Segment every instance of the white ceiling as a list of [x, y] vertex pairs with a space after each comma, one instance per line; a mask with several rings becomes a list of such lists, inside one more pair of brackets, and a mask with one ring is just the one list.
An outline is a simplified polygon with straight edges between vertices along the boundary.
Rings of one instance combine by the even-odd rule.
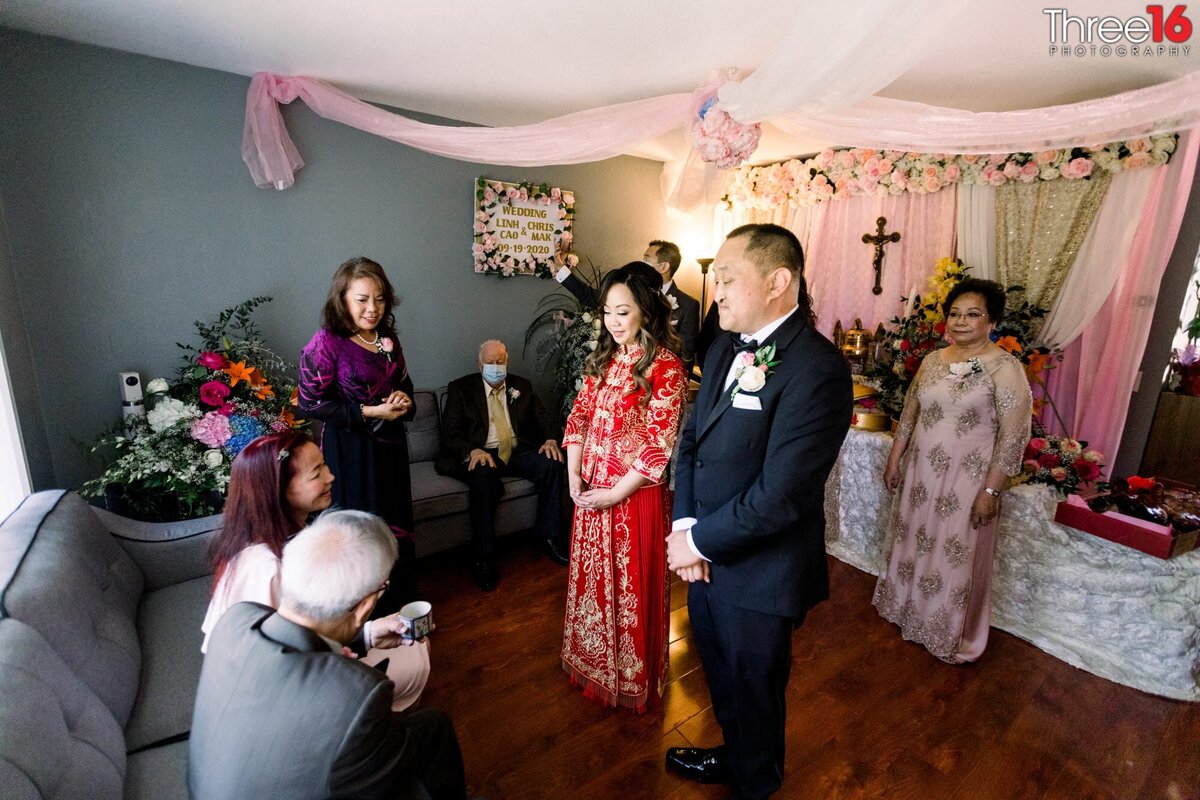
[[[484, 125], [526, 124], [581, 109], [697, 88], [715, 70], [732, 66], [750, 72], [815, 0], [609, 0], [605, 2], [540, 2], [536, 0], [446, 0], [436, 3], [390, 0], [6, 0], [0, 8], [0, 24], [82, 42], [245, 75], [264, 70], [320, 78], [367, 100]], [[1049, 55], [1049, 20], [1042, 9], [1060, 5], [1076, 16], [1145, 16], [1146, 0], [1075, 0], [1068, 5], [1035, 0], [961, 0], [971, 4], [943, 46], [881, 92], [884, 96], [976, 111], [1002, 111], [1074, 102], [1155, 84], [1200, 69], [1200, 12], [1194, 15], [1197, 29], [1189, 56], [1063, 58]], [[812, 151], [819, 143], [797, 141], [769, 128], [755, 161]], [[904, 36], [923, 20], [897, 18], [896, 36]]]

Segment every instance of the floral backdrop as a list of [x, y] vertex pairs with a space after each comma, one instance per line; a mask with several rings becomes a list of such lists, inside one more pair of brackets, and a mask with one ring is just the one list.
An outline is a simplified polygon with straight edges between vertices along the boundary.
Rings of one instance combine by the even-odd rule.
[[1027, 183], [1038, 181], [1087, 179], [1095, 170], [1117, 173], [1167, 163], [1177, 146], [1178, 135], [1168, 134], [1127, 140], [1100, 146], [986, 155], [926, 154], [865, 148], [827, 149], [808, 159], [796, 159], [760, 166], [737, 167], [723, 199], [734, 206], [755, 209], [770, 209], [786, 204], [811, 205], [827, 200], [866, 195], [928, 194], [958, 183], [999, 186], [1011, 181]]

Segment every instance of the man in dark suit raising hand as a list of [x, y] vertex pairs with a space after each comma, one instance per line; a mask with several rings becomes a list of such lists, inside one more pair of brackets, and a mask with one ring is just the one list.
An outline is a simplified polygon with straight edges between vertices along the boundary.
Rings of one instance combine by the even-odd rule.
[[732, 783], [734, 798], [765, 798], [782, 786], [784, 754], [785, 690], [791, 668], [791, 637], [811, 607], [828, 597], [823, 508], [824, 486], [848, 428], [853, 407], [849, 367], [832, 343], [816, 331], [803, 274], [803, 251], [794, 234], [778, 225], [754, 224], [732, 230], [715, 258], [716, 300], [722, 329], [705, 358], [705, 378], [682, 438], [676, 478], [675, 522], [668, 540], [668, 565], [690, 583], [687, 608], [725, 744], [711, 749], [673, 748], [667, 752], [667, 767], [696, 781]]

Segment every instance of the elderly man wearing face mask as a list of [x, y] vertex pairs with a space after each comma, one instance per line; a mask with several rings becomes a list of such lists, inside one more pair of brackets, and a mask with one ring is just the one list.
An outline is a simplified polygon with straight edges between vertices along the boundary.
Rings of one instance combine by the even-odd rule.
[[494, 514], [504, 490], [503, 477], [512, 476], [529, 479], [537, 488], [538, 508], [534, 529], [535, 539], [558, 564], [567, 564], [566, 528], [562, 523], [562, 493], [566, 478], [564, 456], [557, 443], [563, 430], [537, 397], [529, 380], [507, 373], [508, 355], [504, 342], [489, 339], [480, 346], [477, 364], [480, 370], [449, 383], [442, 421], [442, 454], [435, 465], [439, 473], [464, 481], [469, 487], [469, 515], [472, 532], [473, 579], [479, 587], [489, 592], [498, 583], [494, 547]]

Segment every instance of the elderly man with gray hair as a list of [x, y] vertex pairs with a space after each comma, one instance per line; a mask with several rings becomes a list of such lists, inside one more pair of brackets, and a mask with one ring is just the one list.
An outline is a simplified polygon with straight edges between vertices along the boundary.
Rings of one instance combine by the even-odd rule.
[[248, 602], [234, 605], [213, 628], [199, 683], [189, 745], [188, 785], [195, 800], [258, 797], [285, 798], [464, 798], [466, 793], [461, 753], [453, 727], [445, 713], [432, 709], [398, 714], [391, 711], [392, 685], [382, 670], [359, 663], [344, 650], [369, 616], [386, 586], [397, 551], [393, 534], [381, 519], [364, 511], [327, 511], [285, 545], [282, 560], [279, 610]]

